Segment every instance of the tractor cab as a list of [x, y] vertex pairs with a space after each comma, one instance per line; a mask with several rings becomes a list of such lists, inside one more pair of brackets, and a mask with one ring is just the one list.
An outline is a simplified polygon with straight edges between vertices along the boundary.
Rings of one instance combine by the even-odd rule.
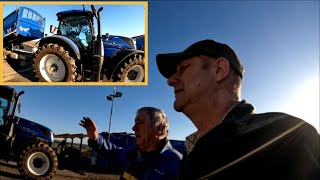
[[8, 116], [10, 116], [14, 115], [15, 106], [20, 106], [19, 104], [15, 104], [16, 100], [15, 101], [16, 94], [15, 90], [11, 88], [4, 86], [0, 86], [1, 93], [0, 94], [0, 127], [4, 126], [8, 124], [7, 119]]
[[84, 51], [82, 50], [87, 50], [92, 44], [94, 36], [93, 19], [93, 15], [91, 11], [71, 10], [69, 11], [65, 11], [57, 13], [57, 15], [59, 23], [57, 34], [60, 35], [65, 36], [69, 38], [74, 42], [78, 45], [77, 46], [81, 49], [80, 52]]
[[[0, 97], [0, 144], [5, 146], [4, 147], [12, 146], [12, 140], [13, 135], [15, 120], [14, 122], [15, 117], [15, 113], [17, 106], [19, 109], [20, 105], [19, 100], [19, 96], [23, 94], [24, 93], [23, 91], [17, 95], [17, 94], [14, 89], [6, 86], [0, 86], [0, 92], [1, 90]], [[3, 153], [5, 152], [0, 151]]]

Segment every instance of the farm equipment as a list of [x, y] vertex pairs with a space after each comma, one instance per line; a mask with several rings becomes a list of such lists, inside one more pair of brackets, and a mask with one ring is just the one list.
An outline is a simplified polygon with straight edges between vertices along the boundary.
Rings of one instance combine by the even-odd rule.
[[[137, 50], [132, 39], [127, 37], [106, 35], [102, 37], [101, 30], [101, 19], [100, 14], [103, 9], [102, 6], [97, 12], [94, 6], [91, 6], [91, 11], [85, 10], [70, 10], [57, 13], [57, 18], [59, 22], [59, 27], [50, 26], [51, 34], [57, 29], [57, 33], [53, 35], [42, 37], [37, 43], [38, 49], [33, 55], [33, 59], [34, 71], [39, 81], [50, 82], [62, 82], [89, 81], [100, 82], [105, 78], [114, 82], [143, 82], [145, 78], [144, 57], [144, 51]], [[12, 36], [8, 36], [4, 41], [4, 47], [10, 49], [13, 43], [12, 39], [16, 39], [18, 32], [16, 25], [16, 33]], [[26, 36], [28, 41], [37, 37], [30, 35], [20, 34], [21, 37]], [[11, 24], [19, 21], [11, 21], [6, 17], [3, 24]], [[98, 34], [95, 36], [94, 23], [95, 18], [97, 23]], [[23, 43], [22, 39], [14, 43]], [[3, 32], [8, 32], [5, 28]], [[37, 17], [34, 21], [37, 22]], [[36, 27], [40, 29], [41, 26]], [[25, 19], [21, 18], [21, 21]], [[31, 34], [36, 31], [32, 31]], [[43, 24], [44, 26], [44, 17]]]
[[4, 58], [9, 57], [13, 59], [28, 60], [32, 60], [33, 54], [36, 50], [34, 46], [38, 40], [36, 40], [44, 37], [45, 19], [40, 14], [33, 10], [29, 8], [25, 7], [20, 7], [11, 13], [3, 19], [3, 40]]
[[145, 46], [145, 36], [143, 35], [139, 35], [141, 36], [136, 36], [131, 38], [136, 42], [136, 46], [138, 50], [143, 50], [144, 52]]
[[56, 172], [58, 164], [57, 156], [53, 148], [54, 144], [53, 133], [49, 128], [23, 118], [16, 116], [16, 112], [20, 110], [20, 96], [25, 92], [23, 91], [16, 93], [15, 89], [5, 86], [0, 86], [0, 143], [1, 147], [0, 152], [0, 158], [6, 161], [15, 161], [20, 172], [24, 179], [49, 179], [53, 177]]

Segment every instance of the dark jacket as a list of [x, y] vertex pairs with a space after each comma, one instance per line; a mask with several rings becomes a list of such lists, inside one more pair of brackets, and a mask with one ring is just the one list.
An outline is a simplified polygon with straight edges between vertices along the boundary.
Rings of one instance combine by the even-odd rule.
[[[141, 180], [173, 180], [178, 178], [182, 156], [183, 155], [172, 147], [169, 141], [167, 141], [162, 149], [156, 152], [148, 153], [142, 153], [137, 150], [131, 151], [129, 160], [130, 158], [129, 166], [125, 172], [121, 175], [121, 179], [134, 180], [138, 179]], [[99, 134], [99, 138], [95, 141], [89, 140], [88, 142], [89, 146], [93, 147], [98, 153], [106, 154], [110, 151], [120, 148], [111, 143], [107, 141]]]
[[242, 101], [231, 110], [220, 124], [199, 139], [196, 143], [191, 153], [183, 157], [183, 164], [180, 179], [197, 179], [206, 176], [204, 179], [231, 179], [254, 179], [258, 180], [262, 179], [301, 180], [313, 180], [320, 179], [320, 137], [315, 128], [302, 120], [284, 113], [271, 113], [255, 114], [253, 106], [245, 101]]

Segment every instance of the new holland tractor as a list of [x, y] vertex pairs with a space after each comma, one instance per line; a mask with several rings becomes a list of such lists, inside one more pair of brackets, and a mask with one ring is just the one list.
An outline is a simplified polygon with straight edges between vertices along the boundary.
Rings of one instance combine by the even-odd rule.
[[[144, 51], [136, 49], [132, 39], [119, 36], [107, 36], [102, 37], [101, 30], [101, 19], [100, 14], [103, 9], [102, 7], [96, 12], [95, 8], [92, 4], [91, 11], [85, 10], [70, 10], [57, 13], [59, 24], [57, 28], [57, 34], [50, 36], [46, 36], [39, 41], [38, 49], [34, 56], [34, 70], [39, 81], [56, 82], [91, 81], [98, 82], [102, 81], [104, 77], [110, 81], [117, 82], [143, 82], [145, 78], [144, 57]], [[94, 22], [95, 18], [97, 22], [98, 33], [95, 37]], [[109, 40], [109, 38], [116, 40], [116, 41]]]
[[58, 165], [58, 161], [57, 156], [53, 148], [54, 144], [53, 133], [49, 128], [23, 118], [16, 116], [16, 112], [20, 110], [20, 96], [25, 92], [23, 91], [18, 93], [12, 88], [5, 86], [0, 86], [0, 159], [7, 161], [15, 161], [20, 172], [24, 179], [50, 179], [55, 175]]

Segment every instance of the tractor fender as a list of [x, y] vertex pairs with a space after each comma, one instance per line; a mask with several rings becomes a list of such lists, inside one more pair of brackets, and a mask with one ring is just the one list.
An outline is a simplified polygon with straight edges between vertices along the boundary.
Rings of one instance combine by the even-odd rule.
[[58, 35], [53, 35], [51, 36], [47, 36], [41, 39], [39, 43], [38, 47], [42, 47], [45, 44], [51, 43], [56, 44], [63, 47], [64, 49], [68, 51], [70, 55], [76, 59], [80, 60], [81, 57], [79, 48], [78, 47], [70, 38], [64, 36]]
[[119, 65], [129, 57], [135, 54], [144, 54], [144, 51], [132, 49], [123, 49], [119, 51], [112, 56], [111, 57], [110, 59], [105, 60], [104, 68], [106, 71], [106, 75], [109, 80], [111, 78], [113, 73], [115, 72]]
[[54, 147], [54, 144], [45, 139], [38, 137], [36, 137], [28, 141], [18, 145], [16, 146], [20, 148], [17, 149], [24, 149], [22, 148], [32, 144], [39, 143], [43, 143], [49, 145], [50, 147]]
[[21, 144], [15, 146], [15, 149], [17, 149], [17, 151], [15, 151], [13, 157], [15, 158], [12, 160], [16, 161], [18, 157], [16, 156], [20, 156], [18, 155], [22, 153], [20, 152], [27, 147], [33, 144], [43, 143], [48, 145], [49, 147], [54, 148], [54, 144], [42, 138], [36, 137], [28, 141]]

